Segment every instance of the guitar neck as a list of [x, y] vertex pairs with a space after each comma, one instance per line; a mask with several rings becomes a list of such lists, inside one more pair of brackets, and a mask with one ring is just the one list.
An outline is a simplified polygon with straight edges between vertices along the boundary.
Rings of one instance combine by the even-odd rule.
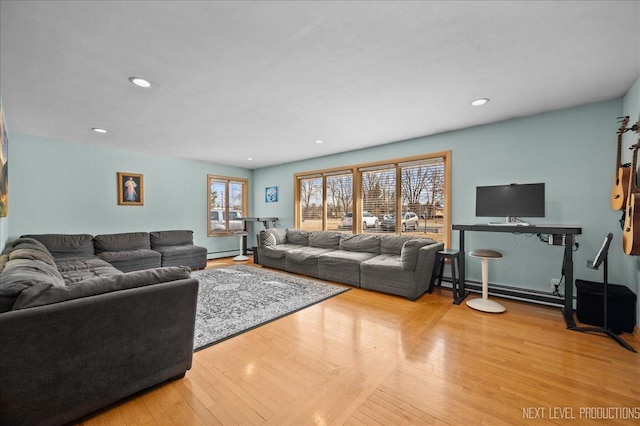
[[632, 193], [637, 193], [639, 192], [637, 184], [637, 157], [638, 149], [640, 148], [640, 144], [633, 145], [633, 154], [632, 167], [629, 180], [629, 198]]
[[622, 148], [621, 150], [622, 144], [622, 134], [618, 133], [617, 151], [616, 160], [616, 170], [618, 170], [621, 166], [622, 168]]

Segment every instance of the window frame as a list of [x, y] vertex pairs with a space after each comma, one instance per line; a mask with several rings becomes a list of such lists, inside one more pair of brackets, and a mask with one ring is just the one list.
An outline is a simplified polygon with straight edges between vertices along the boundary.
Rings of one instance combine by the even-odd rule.
[[[244, 230], [244, 225], [238, 229], [230, 227], [229, 211], [234, 210], [239, 210], [230, 206], [229, 195], [230, 193], [229, 188], [231, 184], [238, 184], [242, 185], [242, 205], [241, 209], [243, 218], [248, 215], [249, 180], [246, 178], [233, 177], [211, 174], [207, 174], [207, 235], [210, 237], [229, 236], [234, 234], [237, 230]], [[212, 224], [211, 211], [212, 213], [211, 202], [212, 198], [211, 187], [214, 182], [225, 183], [224, 218], [225, 230], [216, 230], [212, 229]]]
[[451, 247], [451, 150], [393, 159], [382, 160], [374, 162], [310, 171], [294, 173], [294, 224], [295, 228], [301, 228], [302, 209], [300, 197], [301, 195], [300, 182], [304, 179], [315, 177], [322, 177], [322, 191], [323, 195], [322, 216], [322, 230], [327, 230], [326, 178], [328, 176], [341, 172], [351, 172], [353, 177], [353, 184], [352, 233], [357, 234], [362, 233], [362, 222], [363, 198], [361, 194], [362, 184], [362, 173], [373, 168], [393, 167], [396, 171], [396, 216], [397, 220], [396, 229], [396, 234], [401, 234], [402, 192], [402, 167], [414, 162], [426, 161], [436, 159], [441, 159], [444, 166], [444, 188], [443, 195], [445, 201], [443, 211], [443, 240], [446, 248]]

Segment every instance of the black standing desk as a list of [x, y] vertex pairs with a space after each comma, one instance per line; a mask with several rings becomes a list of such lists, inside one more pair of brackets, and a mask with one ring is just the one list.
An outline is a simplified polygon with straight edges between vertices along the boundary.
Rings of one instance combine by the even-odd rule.
[[465, 245], [464, 236], [466, 231], [513, 233], [550, 234], [559, 234], [565, 236], [564, 262], [565, 268], [565, 289], [563, 315], [567, 328], [576, 327], [575, 321], [573, 317], [573, 248], [575, 241], [575, 236], [582, 233], [581, 227], [571, 226], [531, 225], [520, 226], [502, 225], [475, 224], [473, 225], [452, 225], [452, 229], [459, 231], [459, 249], [461, 253], [459, 269], [460, 279], [460, 296], [457, 305], [466, 297], [465, 284], [466, 280], [465, 269]]

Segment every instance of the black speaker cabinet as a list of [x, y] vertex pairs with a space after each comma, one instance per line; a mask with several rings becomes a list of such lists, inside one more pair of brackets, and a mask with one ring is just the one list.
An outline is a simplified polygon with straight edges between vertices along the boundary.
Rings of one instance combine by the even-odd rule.
[[[636, 321], [636, 304], [637, 296], [630, 289], [625, 286], [612, 284], [608, 284], [607, 290], [608, 296], [607, 312], [608, 310], [607, 328], [615, 332], [633, 332]], [[600, 283], [581, 280], [575, 280], [577, 291], [577, 318], [579, 322], [595, 326], [604, 327], [604, 305], [603, 294], [604, 284]]]

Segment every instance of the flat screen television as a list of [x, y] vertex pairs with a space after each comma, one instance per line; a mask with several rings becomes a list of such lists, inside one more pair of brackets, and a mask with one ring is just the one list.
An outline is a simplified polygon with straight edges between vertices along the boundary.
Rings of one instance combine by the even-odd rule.
[[545, 217], [545, 183], [532, 183], [530, 184], [515, 184], [491, 186], [480, 186], [476, 187], [476, 216], [481, 217], [505, 217], [505, 221], [499, 224], [505, 224], [514, 223], [516, 218], [529, 217]]

